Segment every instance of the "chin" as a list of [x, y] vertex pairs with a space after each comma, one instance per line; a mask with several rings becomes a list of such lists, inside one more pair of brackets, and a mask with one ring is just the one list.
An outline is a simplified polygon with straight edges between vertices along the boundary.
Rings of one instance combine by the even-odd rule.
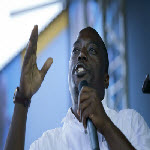
[[92, 83], [92, 78], [87, 74], [83, 76], [74, 76], [73, 80], [75, 87], [79, 88], [78, 87], [79, 83], [84, 80], [85, 80], [89, 83], [88, 84]]

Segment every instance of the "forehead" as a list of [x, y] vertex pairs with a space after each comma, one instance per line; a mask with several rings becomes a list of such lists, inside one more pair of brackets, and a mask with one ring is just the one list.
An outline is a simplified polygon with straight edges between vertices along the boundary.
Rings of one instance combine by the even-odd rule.
[[80, 38], [78, 39], [76, 40], [78, 41], [74, 41], [76, 42], [72, 45], [75, 46], [81, 45], [85, 46], [86, 44], [91, 45], [91, 44], [97, 46], [98, 49], [99, 47], [98, 42], [94, 41], [90, 39], [85, 38], [87, 39]]
[[89, 38], [94, 40], [98, 40], [98, 36], [96, 32], [92, 30], [86, 29], [82, 30], [81, 30], [79, 34], [78, 38]]
[[83, 42], [90, 44], [93, 44], [99, 47], [100, 49], [100, 40], [97, 34], [91, 31], [87, 30], [82, 30], [84, 31], [80, 31], [79, 35], [76, 41], [75, 40], [74, 46], [79, 44], [83, 44], [81, 43]]

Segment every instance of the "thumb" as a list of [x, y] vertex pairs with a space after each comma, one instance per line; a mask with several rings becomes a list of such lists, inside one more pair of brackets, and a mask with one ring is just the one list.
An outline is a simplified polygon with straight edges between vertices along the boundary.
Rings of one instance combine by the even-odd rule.
[[43, 66], [41, 70], [40, 69], [42, 79], [44, 79], [45, 76], [50, 67], [53, 62], [53, 57], [52, 59], [51, 57], [47, 59]]

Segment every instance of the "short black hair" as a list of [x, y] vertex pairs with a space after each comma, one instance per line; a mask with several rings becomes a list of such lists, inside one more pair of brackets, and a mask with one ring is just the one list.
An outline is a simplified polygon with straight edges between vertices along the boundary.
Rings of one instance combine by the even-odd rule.
[[105, 73], [109, 74], [108, 73], [109, 63], [108, 54], [105, 44], [100, 36], [96, 30], [91, 27], [87, 27], [83, 29], [78, 33], [80, 34], [84, 31], [86, 30], [87, 34], [90, 32], [91, 34], [91, 32], [96, 35], [98, 39], [98, 43], [101, 47], [104, 53], [102, 54], [104, 54], [105, 68]]

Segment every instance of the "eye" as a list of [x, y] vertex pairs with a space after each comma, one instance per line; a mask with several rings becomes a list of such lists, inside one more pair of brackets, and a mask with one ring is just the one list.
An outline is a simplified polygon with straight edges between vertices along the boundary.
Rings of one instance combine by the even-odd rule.
[[73, 53], [76, 53], [80, 51], [80, 49], [78, 48], [74, 48], [73, 51]]
[[95, 49], [94, 48], [90, 48], [89, 52], [90, 51], [95, 51]]
[[92, 54], [96, 54], [96, 52], [95, 48], [89, 48], [89, 52]]

